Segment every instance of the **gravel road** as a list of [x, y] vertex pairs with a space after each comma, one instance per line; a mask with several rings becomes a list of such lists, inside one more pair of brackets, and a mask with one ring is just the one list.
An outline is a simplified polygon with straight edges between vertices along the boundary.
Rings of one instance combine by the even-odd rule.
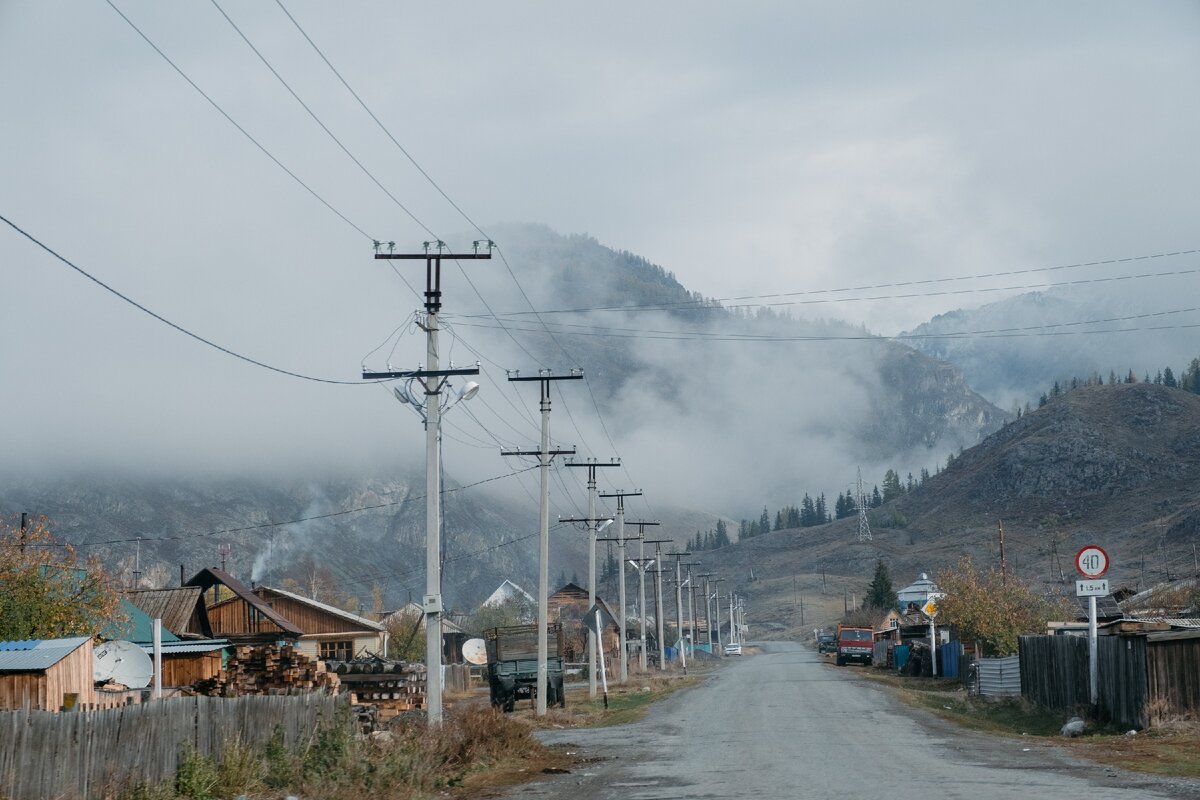
[[1154, 780], [1078, 760], [1051, 744], [968, 732], [897, 702], [884, 689], [848, 674], [858, 667], [831, 669], [810, 650], [793, 643], [765, 643], [760, 654], [737, 659], [700, 686], [679, 693], [653, 707], [645, 720], [631, 725], [597, 729], [549, 731], [539, 735], [549, 744], [564, 745], [586, 759], [569, 774], [552, 776], [508, 791], [507, 798], [570, 798], [574, 800], [647, 800], [665, 798], [860, 798], [864, 800], [998, 800], [1002, 798], [1086, 798], [1090, 800], [1132, 800], [1136, 798], [1200, 798], [1195, 782]]

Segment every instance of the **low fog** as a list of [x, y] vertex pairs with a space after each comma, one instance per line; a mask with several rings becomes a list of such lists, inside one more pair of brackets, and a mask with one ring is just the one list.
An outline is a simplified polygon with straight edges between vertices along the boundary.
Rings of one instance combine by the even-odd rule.
[[[196, 342], [116, 298], [0, 223], [0, 361], [9, 380], [0, 426], [6, 482], [117, 473], [141, 478], [318, 480], [327, 475], [393, 477], [421, 469], [425, 444], [419, 419], [383, 386], [360, 384], [361, 366], [411, 368], [425, 361], [423, 336], [411, 323], [423, 277], [420, 263], [374, 261], [373, 238], [410, 252], [439, 237], [459, 251], [490, 235], [506, 258], [446, 265], [444, 360], [484, 366], [480, 396], [448, 412], [444, 438], [446, 475], [466, 485], [530, 466], [497, 451], [537, 444], [536, 387], [507, 384], [503, 370], [583, 367], [589, 380], [555, 387], [552, 438], [586, 457], [623, 457], [624, 469], [603, 471], [604, 486], [645, 490], [645, 516], [671, 505], [737, 516], [850, 487], [857, 466], [871, 484], [889, 467], [916, 473], [973, 441], [968, 422], [895, 436], [897, 387], [880, 377], [897, 345], [857, 337], [912, 329], [938, 314], [1019, 295], [1002, 279], [914, 287], [863, 290], [859, 300], [812, 304], [794, 293], [942, 279], [1195, 248], [1191, 198], [1199, 171], [1200, 116], [1177, 99], [1197, 95], [1199, 13], [1193, 5], [1006, 5], [1004, 15], [951, 3], [878, 10], [791, 3], [698, 10], [689, 3], [579, 10], [543, 2], [459, 11], [378, 3], [287, 5], [437, 187], [378, 129], [275, 6], [229, 1], [227, 11], [371, 174], [363, 175], [294, 100], [213, 9], [128, 0], [117, 5], [259, 144], [248, 141], [105, 4], [3, 4], [0, 17], [0, 97], [12, 112], [0, 128], [0, 213], [75, 264], [176, 324], [249, 358], [338, 385], [283, 376]], [[532, 318], [526, 296], [539, 310], [621, 304], [644, 288], [621, 285], [594, 246], [572, 265], [555, 235], [494, 220], [529, 221], [642, 255], [674, 273], [686, 290], [721, 299], [727, 312], [593, 312]], [[1134, 314], [1179, 308], [1198, 283], [1185, 275], [1174, 284], [1136, 279], [1098, 289]], [[1154, 340], [1093, 336], [1094, 350], [1129, 345], [1112, 368], [1156, 369], [1177, 358]], [[558, 471], [553, 512], [577, 515], [585, 500], [578, 470]], [[532, 503], [533, 472], [480, 486], [479, 492]], [[807, 341], [707, 341], [674, 333], [761, 333], [833, 337]], [[1007, 406], [1036, 381], [987, 386], [988, 397]], [[454, 49], [442, 35], [386, 37], [410, 30], [453, 32]], [[1094, 318], [1086, 300], [1069, 312]]]

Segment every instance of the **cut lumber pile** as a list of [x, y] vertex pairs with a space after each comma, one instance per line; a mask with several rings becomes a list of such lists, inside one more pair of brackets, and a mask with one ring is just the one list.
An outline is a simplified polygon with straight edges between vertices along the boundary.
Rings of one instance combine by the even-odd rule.
[[196, 687], [198, 692], [211, 695], [232, 696], [323, 690], [337, 692], [340, 686], [339, 675], [327, 670], [324, 661], [305, 655], [290, 644], [272, 645], [238, 646], [216, 678], [200, 682]]
[[352, 702], [376, 706], [376, 720], [383, 723], [403, 713], [425, 708], [426, 700], [426, 669], [424, 664], [392, 661], [373, 656], [352, 661], [328, 662], [327, 667], [339, 678], [342, 687], [352, 692]]

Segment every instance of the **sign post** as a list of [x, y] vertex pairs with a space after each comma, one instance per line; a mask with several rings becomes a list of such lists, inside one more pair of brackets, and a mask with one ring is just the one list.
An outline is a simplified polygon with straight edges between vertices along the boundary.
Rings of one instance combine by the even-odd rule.
[[929, 618], [929, 630], [931, 654], [931, 659], [932, 677], [938, 677], [937, 658], [938, 650], [936, 640], [936, 636], [935, 619], [938, 612], [936, 598], [931, 596], [921, 608], [922, 612]]
[[1098, 642], [1096, 597], [1107, 595], [1108, 580], [1100, 580], [1107, 572], [1109, 565], [1109, 559], [1105, 550], [1097, 545], [1089, 545], [1082, 548], [1076, 555], [1076, 566], [1079, 573], [1085, 580], [1077, 581], [1077, 596], [1087, 596], [1089, 612], [1088, 630], [1089, 670], [1089, 702], [1094, 706], [1098, 703]]

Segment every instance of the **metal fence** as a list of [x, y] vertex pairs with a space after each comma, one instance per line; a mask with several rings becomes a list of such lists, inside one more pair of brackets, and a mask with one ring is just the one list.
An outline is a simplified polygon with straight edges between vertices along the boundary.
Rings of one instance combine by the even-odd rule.
[[1021, 660], [1017, 655], [997, 658], [981, 658], [977, 663], [977, 679], [980, 695], [993, 698], [1018, 697], [1022, 694]]
[[40, 711], [0, 711], [0, 795], [10, 800], [72, 799], [108, 796], [125, 787], [154, 784], [174, 778], [182, 754], [189, 746], [201, 755], [219, 758], [226, 743], [239, 742], [256, 748], [265, 745], [279, 728], [287, 747], [309, 741], [321, 727], [353, 723], [349, 715], [338, 716], [338, 709], [348, 704], [345, 696], [311, 694], [227, 698], [193, 697], [167, 700], [113, 709], [59, 713]]

